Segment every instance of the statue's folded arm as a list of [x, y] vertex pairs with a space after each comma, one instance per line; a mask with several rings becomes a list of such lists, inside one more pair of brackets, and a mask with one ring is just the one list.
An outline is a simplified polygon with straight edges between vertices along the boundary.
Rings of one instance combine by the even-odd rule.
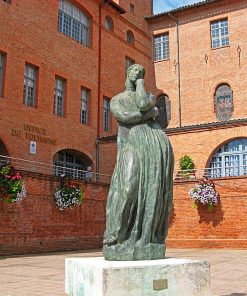
[[141, 122], [143, 119], [143, 115], [140, 111], [136, 110], [129, 110], [124, 106], [121, 104], [119, 99], [117, 98], [113, 98], [110, 103], [110, 105], [111, 111], [114, 116], [119, 122], [124, 123], [131, 124]]

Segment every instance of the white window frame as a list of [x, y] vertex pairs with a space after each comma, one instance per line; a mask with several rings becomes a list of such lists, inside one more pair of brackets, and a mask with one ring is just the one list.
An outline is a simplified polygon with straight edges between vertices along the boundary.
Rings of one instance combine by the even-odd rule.
[[80, 115], [80, 123], [87, 125], [89, 124], [89, 106], [90, 94], [90, 90], [89, 90], [85, 88], [81, 87], [81, 98]]
[[229, 46], [230, 45], [229, 34], [229, 28], [228, 19], [222, 19], [220, 20], [212, 21], [210, 25], [211, 33], [211, 48], [214, 49], [222, 47]]
[[79, 43], [87, 47], [91, 46], [90, 45], [90, 18], [80, 9], [69, 1], [65, 0], [59, 0], [58, 23], [58, 31], [62, 33], [63, 33], [71, 38], [76, 40]]
[[64, 100], [65, 94], [65, 83], [66, 81], [64, 79], [57, 77], [55, 79], [54, 97], [54, 113], [55, 115], [63, 117], [64, 115], [64, 108], [65, 98]]
[[153, 38], [154, 61], [168, 60], [170, 58], [169, 41], [169, 34], [168, 32], [160, 35], [155, 35]]
[[223, 177], [240, 176], [247, 175], [247, 138], [231, 141], [224, 145], [215, 153], [210, 162], [208, 172], [206, 173], [208, 177], [215, 178]]
[[34, 66], [29, 64], [25, 64], [24, 80], [23, 97], [23, 104], [30, 107], [36, 107], [36, 91], [37, 71], [37, 67]]

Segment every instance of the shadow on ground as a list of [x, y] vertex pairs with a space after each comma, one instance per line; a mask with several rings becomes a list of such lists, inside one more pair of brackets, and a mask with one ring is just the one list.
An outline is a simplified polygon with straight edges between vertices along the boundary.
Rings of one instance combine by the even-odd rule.
[[232, 294], [227, 294], [221, 296], [247, 296], [247, 294], [245, 293], [230, 293]]

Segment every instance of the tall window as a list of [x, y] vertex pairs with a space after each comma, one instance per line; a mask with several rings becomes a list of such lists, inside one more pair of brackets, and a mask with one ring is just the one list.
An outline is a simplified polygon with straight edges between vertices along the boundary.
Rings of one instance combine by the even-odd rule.
[[103, 127], [104, 131], [110, 131], [110, 99], [105, 97], [104, 96], [103, 103]]
[[125, 64], [126, 71], [127, 73], [127, 69], [132, 65], [136, 63], [135, 62], [133, 59], [126, 57], [125, 58]]
[[89, 105], [90, 91], [84, 88], [81, 88], [81, 101], [80, 118], [80, 122], [83, 124], [88, 124], [89, 120]]
[[65, 80], [64, 80], [60, 78], [56, 78], [55, 81], [54, 98], [54, 114], [60, 116], [64, 116], [64, 94], [65, 84]]
[[0, 54], [0, 96], [3, 96], [3, 92], [4, 84], [3, 86], [4, 79], [4, 75], [5, 59], [5, 54], [1, 53]]
[[135, 8], [134, 4], [131, 3], [130, 6], [130, 13], [134, 14], [135, 12]]
[[156, 36], [154, 36], [154, 61], [157, 61], [169, 59], [169, 34], [167, 33], [162, 35]]
[[33, 107], [35, 107], [36, 103], [35, 99], [36, 93], [36, 88], [37, 72], [37, 68], [28, 64], [25, 65], [24, 82], [23, 99], [23, 103], [28, 106]]
[[211, 39], [212, 45], [211, 43], [212, 48], [217, 48], [227, 46], [229, 45], [229, 37], [228, 20], [226, 19], [222, 20], [220, 20], [212, 22], [211, 25]]
[[130, 44], [134, 44], [134, 36], [133, 32], [129, 30], [128, 32], [127, 30], [127, 42]]
[[90, 22], [89, 18], [85, 13], [70, 2], [66, 0], [59, 0], [58, 26], [58, 31], [63, 33], [68, 36], [74, 39], [81, 44], [85, 45], [85, 46], [89, 47], [90, 41]]
[[216, 178], [219, 177], [234, 176], [247, 175], [247, 139], [238, 139], [240, 140], [235, 140], [228, 143], [221, 147], [215, 154], [212, 158], [209, 165], [209, 169], [207, 173], [208, 177]]

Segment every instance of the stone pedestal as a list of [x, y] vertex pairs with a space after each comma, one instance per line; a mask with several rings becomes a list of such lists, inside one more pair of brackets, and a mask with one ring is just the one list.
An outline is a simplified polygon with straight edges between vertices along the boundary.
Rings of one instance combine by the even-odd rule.
[[65, 260], [65, 292], [71, 296], [164, 296], [210, 296], [210, 268], [208, 263], [202, 261], [170, 258], [159, 260], [131, 261], [107, 261], [103, 258], [95, 257], [93, 258], [70, 258]]

